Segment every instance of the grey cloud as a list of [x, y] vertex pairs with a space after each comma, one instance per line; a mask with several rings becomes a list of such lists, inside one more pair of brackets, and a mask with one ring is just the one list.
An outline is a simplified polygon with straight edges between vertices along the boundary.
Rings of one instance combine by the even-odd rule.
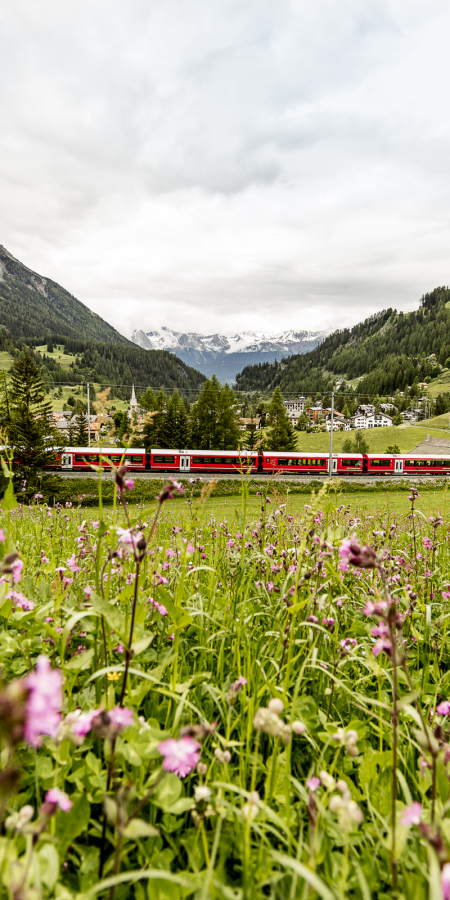
[[450, 64], [446, 47], [450, 13], [444, 0], [302, 0], [152, 0], [95, 0], [69, 0], [57, 6], [52, 0], [7, 0], [2, 15], [3, 41], [0, 62], [0, 130], [1, 242], [28, 265], [63, 284], [123, 331], [169, 324], [182, 330], [227, 331], [346, 324], [385, 306], [412, 307], [424, 291], [448, 280], [449, 206], [449, 132], [445, 93]]

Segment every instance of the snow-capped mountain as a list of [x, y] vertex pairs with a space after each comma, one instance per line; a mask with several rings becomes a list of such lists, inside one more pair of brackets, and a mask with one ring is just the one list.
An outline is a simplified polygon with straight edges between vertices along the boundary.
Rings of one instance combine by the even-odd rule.
[[274, 335], [269, 335], [248, 331], [231, 336], [218, 334], [206, 335], [195, 333], [181, 333], [165, 327], [149, 332], [137, 329], [132, 333], [131, 340], [144, 349], [167, 350], [173, 353], [185, 362], [208, 376], [216, 374], [221, 382], [234, 382], [236, 375], [245, 365], [273, 361], [289, 355], [308, 352], [316, 347], [326, 332], [296, 331], [290, 330]]

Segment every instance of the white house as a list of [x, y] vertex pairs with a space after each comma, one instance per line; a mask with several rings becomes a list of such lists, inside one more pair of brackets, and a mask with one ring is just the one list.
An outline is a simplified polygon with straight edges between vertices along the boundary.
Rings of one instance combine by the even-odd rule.
[[359, 430], [380, 427], [385, 427], [392, 426], [393, 422], [392, 417], [383, 413], [369, 415], [365, 415], [357, 414], [350, 419], [353, 428]]
[[289, 418], [294, 425], [297, 424], [298, 420], [303, 412], [304, 413], [306, 398], [302, 396], [297, 399], [293, 400], [287, 400], [282, 402]]

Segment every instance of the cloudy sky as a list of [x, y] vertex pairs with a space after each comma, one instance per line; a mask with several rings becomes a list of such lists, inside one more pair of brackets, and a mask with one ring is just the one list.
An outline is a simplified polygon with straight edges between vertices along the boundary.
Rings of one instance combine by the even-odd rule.
[[449, 0], [125, 0], [3, 0], [0, 71], [0, 243], [31, 268], [54, 279], [127, 335], [137, 326], [148, 330], [166, 325], [179, 330], [232, 334], [249, 328], [264, 332], [339, 327], [391, 305], [407, 310], [416, 307], [421, 294], [449, 281], [450, 215]]

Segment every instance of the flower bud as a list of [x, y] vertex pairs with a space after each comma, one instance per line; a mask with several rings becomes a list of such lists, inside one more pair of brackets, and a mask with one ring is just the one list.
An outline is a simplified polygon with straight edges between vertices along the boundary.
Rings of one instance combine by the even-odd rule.
[[281, 714], [284, 708], [284, 703], [278, 698], [272, 698], [268, 704], [268, 709], [277, 715]]
[[306, 727], [301, 721], [297, 720], [290, 725], [294, 734], [299, 735], [303, 734], [306, 730]]

